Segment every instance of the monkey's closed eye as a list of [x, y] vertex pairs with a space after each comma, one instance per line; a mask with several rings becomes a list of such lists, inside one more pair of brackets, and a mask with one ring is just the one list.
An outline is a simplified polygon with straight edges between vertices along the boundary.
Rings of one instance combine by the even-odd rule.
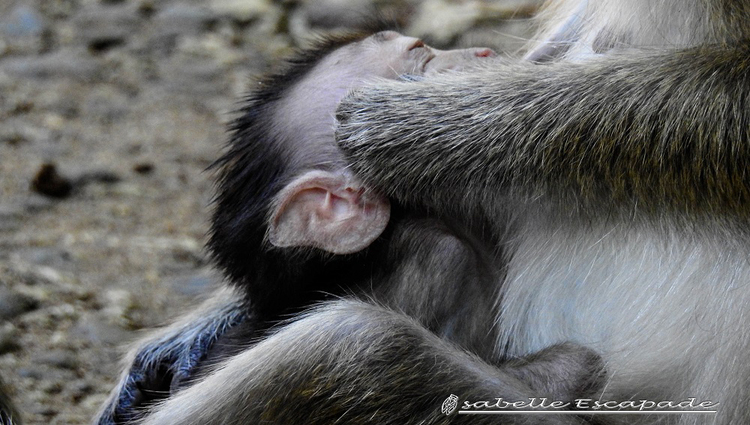
[[417, 48], [425, 48], [426, 46], [422, 40], [421, 39], [417, 39], [408, 49], [409, 51], [413, 50]]

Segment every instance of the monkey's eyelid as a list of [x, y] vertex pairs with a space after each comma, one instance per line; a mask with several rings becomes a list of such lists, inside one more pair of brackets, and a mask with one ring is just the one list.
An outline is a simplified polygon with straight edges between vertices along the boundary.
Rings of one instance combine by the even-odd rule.
[[382, 42], [391, 40], [396, 38], [401, 35], [400, 34], [394, 31], [387, 30], [385, 31], [381, 31], [372, 35], [373, 39], [378, 42]]

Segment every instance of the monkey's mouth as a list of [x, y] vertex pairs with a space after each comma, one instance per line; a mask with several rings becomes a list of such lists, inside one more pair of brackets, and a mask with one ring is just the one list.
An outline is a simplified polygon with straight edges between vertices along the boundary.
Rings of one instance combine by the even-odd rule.
[[423, 62], [422, 62], [420, 71], [423, 75], [426, 71], [428, 63], [432, 61], [436, 56], [437, 55], [430, 51], [427, 55]]

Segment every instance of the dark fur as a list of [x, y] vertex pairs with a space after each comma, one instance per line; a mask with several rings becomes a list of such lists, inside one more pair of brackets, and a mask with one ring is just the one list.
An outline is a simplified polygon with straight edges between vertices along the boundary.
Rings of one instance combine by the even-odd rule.
[[0, 425], [23, 425], [19, 414], [12, 401], [8, 395], [3, 384], [0, 380]]
[[[354, 41], [362, 39], [365, 35], [355, 35], [341, 38], [321, 40], [314, 48], [302, 51], [287, 63], [287, 67], [260, 80], [231, 126], [231, 139], [225, 154], [211, 167], [219, 171], [212, 224], [208, 246], [216, 263], [225, 273], [232, 284], [242, 287], [252, 302], [252, 307], [263, 317], [278, 317], [279, 312], [309, 300], [308, 289], [323, 290], [333, 288], [341, 276], [332, 276], [327, 272], [339, 270], [343, 275], [359, 272], [342, 267], [324, 267], [327, 262], [336, 262], [340, 260], [319, 255], [313, 257], [299, 250], [286, 250], [272, 249], [264, 240], [268, 227], [268, 217], [272, 199], [294, 177], [279, 150], [282, 144], [274, 140], [268, 117], [271, 109], [295, 83], [299, 82], [320, 59], [337, 48]], [[288, 294], [294, 294], [299, 300], [289, 299]]]

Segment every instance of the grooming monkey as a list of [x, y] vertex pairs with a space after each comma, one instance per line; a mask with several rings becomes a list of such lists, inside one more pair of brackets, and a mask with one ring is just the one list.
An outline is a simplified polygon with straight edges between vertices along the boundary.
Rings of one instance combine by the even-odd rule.
[[716, 414], [697, 414], [601, 417], [604, 423], [750, 424], [750, 378], [748, 313], [750, 295], [750, 1], [744, 0], [560, 1], [547, 11], [550, 22], [524, 61], [497, 63], [490, 69], [420, 81], [368, 85], [343, 101], [338, 111], [337, 137], [359, 178], [402, 204], [470, 223], [476, 210], [494, 218], [492, 233], [505, 254], [506, 274], [496, 283], [500, 290], [495, 318], [500, 336], [494, 343], [507, 355], [520, 356], [562, 341], [571, 341], [594, 349], [604, 357], [608, 377], [603, 400], [683, 400], [693, 397], [719, 404]]
[[[342, 416], [350, 423], [362, 422], [374, 415], [373, 407], [325, 390], [317, 391], [328, 402], [317, 404], [288, 392], [302, 381], [335, 380], [361, 358], [382, 349], [384, 356], [408, 357], [408, 368], [430, 373], [437, 361], [444, 366], [431, 379], [454, 388], [471, 388], [477, 397], [484, 394], [504, 395], [510, 399], [544, 396], [563, 401], [592, 394], [599, 386], [602, 366], [596, 353], [573, 344], [560, 344], [521, 359], [501, 362], [491, 342], [494, 297], [484, 296], [496, 279], [483, 241], [468, 236], [469, 231], [414, 210], [409, 211], [366, 189], [350, 174], [334, 141], [334, 110], [349, 89], [378, 78], [430, 79], [434, 73], [474, 66], [495, 56], [490, 49], [436, 50], [415, 39], [388, 30], [367, 37], [355, 36], [328, 41], [294, 59], [286, 69], [261, 81], [237, 120], [229, 150], [218, 163], [221, 170], [211, 245], [214, 256], [236, 285], [222, 290], [194, 314], [142, 342], [126, 361], [130, 367], [97, 423], [124, 423], [142, 418], [142, 423], [253, 423], [261, 418], [272, 423], [301, 422], [327, 424]], [[385, 379], [390, 387], [381, 394], [399, 405], [400, 389], [423, 394], [407, 402], [421, 404], [422, 414], [438, 421], [442, 401], [451, 394], [444, 388], [422, 389], [423, 382], [404, 380], [403, 366], [358, 375], [359, 390]], [[263, 359], [278, 352], [293, 353], [300, 344], [305, 346], [286, 367], [290, 370], [276, 377], [279, 368]], [[201, 407], [206, 396], [217, 397], [211, 409], [190, 412], [177, 397], [199, 397]], [[329, 351], [337, 345], [352, 347], [346, 362], [333, 364], [329, 371], [320, 368], [335, 359]], [[265, 335], [270, 325], [321, 300], [323, 304]], [[377, 420], [384, 423], [405, 423], [412, 419], [409, 411]], [[548, 417], [543, 423], [570, 424], [582, 422], [574, 417]], [[338, 326], [359, 330], [346, 337], [331, 338], [342, 331]], [[410, 345], [416, 343], [435, 348], [426, 354]], [[498, 366], [489, 368], [476, 355], [493, 360]], [[350, 299], [331, 301], [330, 295], [348, 295]], [[164, 408], [149, 409], [166, 397]], [[250, 398], [240, 402], [232, 398], [241, 393]], [[280, 408], [285, 403], [294, 403], [295, 409]], [[363, 316], [343, 320], [353, 312]]]

